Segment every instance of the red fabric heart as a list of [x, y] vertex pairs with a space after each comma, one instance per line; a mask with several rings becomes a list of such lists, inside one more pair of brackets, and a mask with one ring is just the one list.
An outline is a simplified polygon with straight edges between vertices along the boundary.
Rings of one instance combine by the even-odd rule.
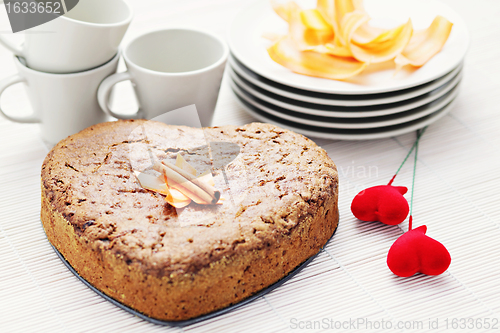
[[351, 210], [355, 217], [364, 221], [378, 221], [390, 225], [397, 225], [405, 220], [409, 212], [409, 206], [407, 200], [402, 196], [409, 190], [405, 187], [401, 186], [382, 185], [365, 189], [356, 195], [351, 204]]
[[390, 270], [395, 274], [401, 277], [408, 277], [413, 275], [418, 272], [428, 275], [438, 275], [447, 270], [451, 262], [450, 254], [443, 244], [425, 235], [428, 228], [424, 225], [409, 231], [400, 236], [391, 247], [388, 253], [387, 260], [387, 264]]

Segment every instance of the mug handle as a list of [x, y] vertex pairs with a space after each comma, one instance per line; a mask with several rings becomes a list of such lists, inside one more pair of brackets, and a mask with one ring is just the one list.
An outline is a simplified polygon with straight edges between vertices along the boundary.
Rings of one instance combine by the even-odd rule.
[[0, 34], [0, 44], [1, 44], [16, 55], [19, 56], [24, 57], [23, 51], [20, 45], [17, 45], [8, 40]]
[[[26, 80], [18, 74], [16, 74], [1, 81], [0, 82], [0, 97], [7, 88], [15, 84], [23, 82], [26, 83]], [[21, 123], [38, 123], [41, 121], [34, 115], [20, 117], [8, 115], [3, 111], [0, 106], [0, 113], [6, 118], [11, 121]]]
[[118, 114], [113, 111], [109, 108], [109, 99], [113, 86], [122, 81], [133, 80], [129, 72], [122, 72], [111, 75], [102, 81], [99, 87], [98, 92], [98, 102], [102, 110], [108, 115], [114, 117], [118, 119], [142, 119], [142, 112], [140, 108], [135, 114], [129, 115]]

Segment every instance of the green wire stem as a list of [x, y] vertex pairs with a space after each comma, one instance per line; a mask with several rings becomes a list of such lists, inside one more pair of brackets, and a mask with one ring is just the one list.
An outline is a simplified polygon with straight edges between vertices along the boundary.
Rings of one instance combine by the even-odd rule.
[[410, 203], [409, 222], [408, 231], [412, 230], [412, 223], [413, 217], [412, 215], [413, 207], [414, 191], [415, 185], [416, 171], [418, 154], [419, 146], [419, 141], [421, 134], [420, 134], [416, 141], [414, 159], [412, 186]]
[[427, 127], [425, 127], [419, 132], [417, 132], [417, 138], [415, 142], [403, 161], [392, 178], [388, 184], [389, 186], [392, 185], [393, 182], [396, 177], [402, 168], [413, 151], [417, 146], [419, 142], [420, 139], [424, 133], [426, 131]]
[[413, 218], [412, 214], [413, 208], [413, 203], [415, 183], [416, 173], [417, 160], [418, 156], [419, 143], [420, 139], [426, 130], [427, 126], [421, 130], [417, 131], [417, 137], [412, 147], [401, 164], [392, 178], [388, 184], [389, 187], [393, 182], [400, 171], [406, 162], [413, 151], [415, 149], [413, 171], [412, 182], [411, 197], [410, 201], [409, 224], [408, 231], [412, 230], [412, 226]]

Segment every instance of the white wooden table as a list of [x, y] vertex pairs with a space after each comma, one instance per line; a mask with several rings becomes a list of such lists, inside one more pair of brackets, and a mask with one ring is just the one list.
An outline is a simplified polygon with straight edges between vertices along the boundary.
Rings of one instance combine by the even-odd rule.
[[[472, 42], [465, 64], [465, 74], [457, 104], [451, 113], [429, 128], [421, 142], [415, 193], [414, 226], [428, 225], [428, 235], [444, 243], [452, 254], [452, 263], [448, 271], [437, 277], [419, 275], [405, 279], [394, 276], [385, 265], [387, 250], [408, 225], [405, 221], [400, 227], [358, 222], [349, 210], [351, 199], [361, 188], [387, 183], [414, 141], [414, 133], [383, 140], [357, 142], [318, 140], [338, 166], [340, 175], [340, 227], [334, 239], [305, 270], [279, 289], [231, 313], [181, 329], [156, 326], [139, 319], [117, 308], [87, 288], [71, 274], [56, 256], [45, 237], [39, 218], [40, 206], [40, 168], [47, 151], [38, 136], [38, 126], [12, 123], [0, 117], [0, 332], [151, 332], [155, 331], [248, 332], [303, 331], [384, 331], [390, 321], [393, 331], [483, 331], [486, 320], [500, 328], [500, 232], [500, 0], [443, 0], [463, 16], [471, 32]], [[168, 26], [192, 26], [225, 35], [232, 17], [250, 2], [241, 0], [132, 0], [135, 17], [124, 42], [145, 31]], [[225, 78], [214, 120], [215, 125], [248, 123], [254, 120], [236, 105]], [[16, 86], [0, 101], [5, 109], [29, 113], [29, 106], [21, 86]], [[0, 47], [0, 79], [15, 73], [12, 56]], [[407, 163], [395, 184], [410, 186], [412, 163]], [[3, 6], [0, 11], [0, 33], [10, 31]], [[461, 330], [461, 318], [474, 318], [474, 325]], [[123, 106], [128, 104], [127, 86], [122, 86]]]

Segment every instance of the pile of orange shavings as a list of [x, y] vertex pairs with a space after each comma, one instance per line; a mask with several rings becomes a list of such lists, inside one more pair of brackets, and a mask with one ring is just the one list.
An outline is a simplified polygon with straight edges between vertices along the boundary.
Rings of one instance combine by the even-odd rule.
[[317, 6], [313, 9], [302, 9], [296, 2], [279, 3], [275, 0], [271, 0], [274, 11], [289, 24], [288, 35], [267, 34], [263, 37], [270, 39], [274, 43], [267, 50], [269, 55], [274, 61], [296, 73], [323, 78], [341, 80], [352, 77], [360, 73], [370, 64], [393, 61], [398, 72], [405, 65], [421, 67], [442, 49], [450, 34], [453, 24], [442, 16], [436, 16], [432, 23], [426, 30], [414, 30], [410, 18], [406, 23], [391, 29], [383, 29], [369, 25], [370, 17], [365, 10], [361, 0], [317, 0]]
[[193, 167], [179, 154], [177, 154], [175, 165], [164, 161], [155, 163], [153, 169], [161, 175], [157, 176], [144, 172], [133, 171], [142, 187], [151, 191], [165, 195], [165, 199], [168, 203], [176, 208], [184, 208], [192, 202], [205, 205], [220, 204], [220, 192], [214, 188], [215, 183], [210, 170], [201, 175], [197, 176], [197, 170]]

